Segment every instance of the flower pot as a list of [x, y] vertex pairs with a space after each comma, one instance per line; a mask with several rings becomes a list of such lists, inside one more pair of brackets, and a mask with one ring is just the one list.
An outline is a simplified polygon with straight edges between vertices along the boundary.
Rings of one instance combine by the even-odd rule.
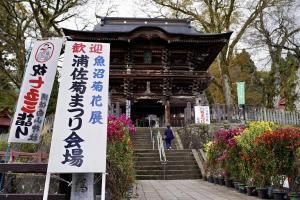
[[224, 177], [219, 177], [218, 180], [220, 185], [225, 185]]
[[214, 183], [214, 181], [213, 176], [209, 176], [208, 178], [208, 182], [213, 183]]
[[268, 199], [268, 188], [258, 188], [256, 189], [258, 193], [258, 197], [261, 199]]
[[239, 182], [234, 182], [234, 188], [237, 190], [239, 190]]
[[240, 183], [239, 186], [239, 192], [242, 193], [246, 193], [246, 184]]
[[274, 198], [274, 200], [285, 200], [287, 197], [287, 193], [283, 191], [275, 191], [273, 192]]
[[300, 193], [290, 193], [289, 196], [290, 200], [300, 200]]
[[218, 177], [213, 177], [214, 183], [215, 184], [219, 184]]
[[225, 185], [228, 187], [234, 187], [234, 185], [233, 180], [229, 179], [225, 179]]
[[268, 186], [268, 195], [270, 199], [273, 199], [274, 198], [273, 193], [274, 189], [271, 185], [269, 188]]
[[253, 186], [246, 186], [247, 195], [250, 196], [256, 196], [257, 194], [256, 188]]

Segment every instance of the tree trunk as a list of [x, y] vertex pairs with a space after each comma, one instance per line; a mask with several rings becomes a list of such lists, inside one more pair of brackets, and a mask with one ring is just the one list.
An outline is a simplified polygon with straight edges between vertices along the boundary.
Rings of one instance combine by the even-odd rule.
[[229, 76], [227, 74], [223, 74], [222, 77], [223, 86], [223, 90], [225, 101], [226, 106], [230, 107], [231, 106], [233, 105], [231, 94], [231, 86]]
[[297, 77], [296, 82], [295, 92], [296, 98], [294, 103], [296, 108], [296, 111], [300, 111], [300, 55], [296, 57], [295, 56], [294, 62], [295, 60], [295, 63], [298, 67], [296, 74]]
[[228, 70], [228, 64], [225, 59], [226, 55], [224, 52], [222, 52], [218, 55], [217, 60], [217, 64], [220, 74], [222, 81], [223, 89], [223, 93], [225, 101], [225, 103], [227, 107], [231, 107], [233, 103], [232, 100], [231, 86], [231, 82]]
[[275, 92], [274, 90], [275, 94], [273, 100], [273, 104], [274, 108], [279, 108], [279, 102], [281, 98], [280, 93], [280, 86], [281, 82], [280, 77], [280, 66], [279, 59], [273, 63], [274, 67], [274, 86]]

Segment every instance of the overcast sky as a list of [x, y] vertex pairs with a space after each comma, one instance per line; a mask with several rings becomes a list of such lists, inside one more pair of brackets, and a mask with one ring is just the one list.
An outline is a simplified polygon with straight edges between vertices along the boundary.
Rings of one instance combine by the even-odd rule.
[[[147, 17], [147, 15], [141, 11], [137, 0], [89, 0], [89, 3], [75, 10], [74, 12], [80, 13], [81, 18], [73, 18], [66, 22], [62, 23], [61, 22], [61, 26], [65, 28], [76, 29], [82, 29], [86, 24], [88, 22], [90, 23], [88, 28], [85, 29], [92, 29], [93, 25], [97, 23], [95, 16], [95, 13], [100, 16], [105, 16], [108, 9], [111, 8], [115, 11], [108, 16], [113, 17]], [[101, 2], [105, 2], [104, 4]]]
[[[61, 24], [62, 27], [71, 29], [80, 30], [84, 29], [87, 30], [92, 30], [95, 24], [97, 24], [97, 20], [95, 16], [95, 13], [100, 16], [105, 16], [106, 12], [108, 8], [113, 7], [114, 12], [108, 16], [121, 17], [147, 17], [147, 14], [141, 11], [141, 2], [144, 0], [89, 0], [89, 3], [73, 11], [73, 12], [80, 13], [81, 18], [72, 18], [71, 20]], [[259, 70], [267, 70], [270, 68], [270, 64], [268, 63], [269, 59], [267, 57], [267, 53], [262, 50], [249, 51], [250, 52], [255, 63]], [[295, 12], [298, 19], [298, 22], [300, 25], [300, 9], [294, 10], [299, 12]], [[240, 49], [245, 48], [248, 50], [247, 45], [241, 44], [237, 47]], [[296, 0], [299, 1], [299, 8], [300, 6], [300, 0]], [[150, 11], [151, 6], [148, 5]], [[104, 4], [100, 2], [105, 2]]]

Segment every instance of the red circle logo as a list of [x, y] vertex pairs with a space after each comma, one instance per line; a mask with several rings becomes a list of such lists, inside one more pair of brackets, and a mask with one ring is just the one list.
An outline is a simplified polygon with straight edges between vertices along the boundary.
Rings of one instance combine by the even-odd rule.
[[35, 60], [38, 62], [46, 62], [52, 57], [54, 49], [54, 45], [50, 42], [46, 42], [46, 43], [41, 44], [37, 50], [35, 56]]

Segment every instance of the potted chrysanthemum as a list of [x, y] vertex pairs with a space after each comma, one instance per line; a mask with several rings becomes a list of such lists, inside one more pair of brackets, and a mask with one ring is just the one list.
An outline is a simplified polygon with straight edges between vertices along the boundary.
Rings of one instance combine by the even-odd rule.
[[283, 187], [284, 180], [288, 177], [295, 179], [295, 174], [296, 152], [300, 145], [300, 129], [298, 128], [286, 127], [288, 128], [281, 128], [273, 131], [269, 131], [260, 136], [256, 140], [256, 144], [259, 146], [264, 146], [267, 150], [265, 159], [268, 164], [270, 172], [271, 181], [275, 189], [273, 193], [274, 195], [274, 199], [284, 199], [286, 195], [286, 192]]

